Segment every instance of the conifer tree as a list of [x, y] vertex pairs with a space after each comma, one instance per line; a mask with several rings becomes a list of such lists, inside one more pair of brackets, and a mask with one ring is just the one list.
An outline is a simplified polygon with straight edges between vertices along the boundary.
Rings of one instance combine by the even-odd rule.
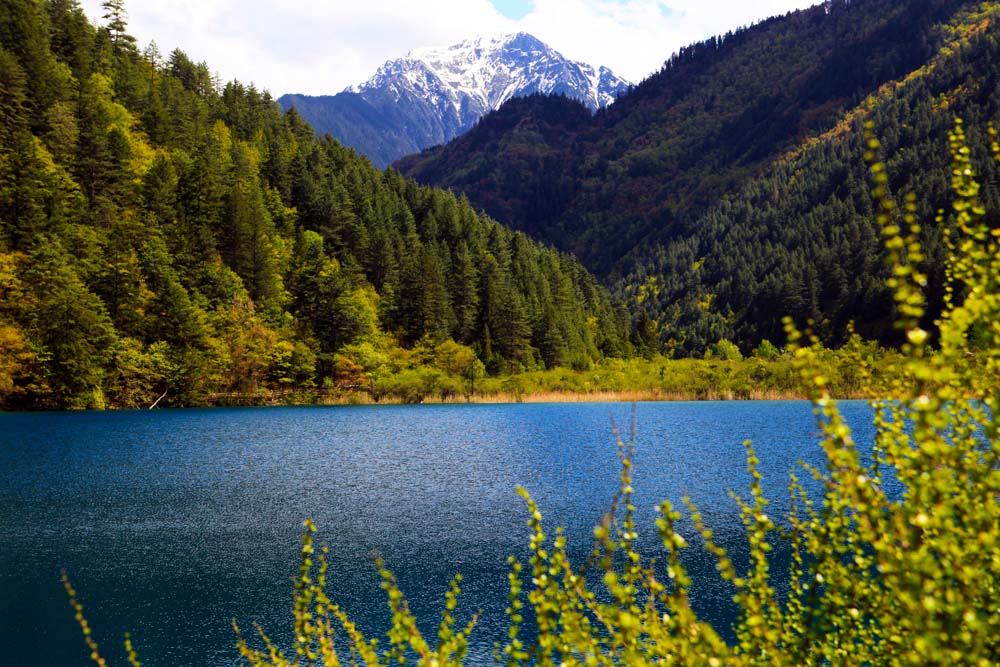
[[103, 0], [101, 6], [104, 12], [102, 17], [107, 22], [106, 27], [111, 35], [114, 48], [118, 52], [135, 47], [135, 38], [127, 33], [127, 16], [124, 0]]

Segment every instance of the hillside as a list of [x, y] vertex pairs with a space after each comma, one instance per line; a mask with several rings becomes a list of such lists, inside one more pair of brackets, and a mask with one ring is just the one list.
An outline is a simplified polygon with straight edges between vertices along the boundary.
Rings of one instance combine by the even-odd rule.
[[[515, 100], [455, 142], [400, 161], [397, 168], [423, 182], [455, 188], [494, 217], [580, 256], [584, 263], [635, 297], [644, 286], [642, 304], [632, 302], [638, 345], [680, 354], [698, 353], [714, 340], [731, 337], [747, 350], [765, 338], [782, 341], [781, 316], [813, 318], [827, 343], [842, 341], [849, 319], [869, 338], [894, 342], [878, 232], [873, 220], [859, 132], [863, 118], [874, 118], [898, 184], [926, 188], [932, 203], [944, 204], [948, 179], [947, 130], [956, 114], [981, 127], [996, 114], [996, 5], [940, 0], [901, 3], [884, 0], [831, 1], [682, 49], [659, 71], [591, 120], [577, 113], [573, 120], [550, 122], [565, 100]], [[982, 135], [973, 136], [974, 146], [982, 147]]]
[[493, 373], [570, 364], [583, 368], [604, 354], [628, 354], [626, 325], [607, 294], [574, 258], [543, 247], [475, 212], [467, 201], [378, 170], [330, 138], [320, 139], [295, 111], [283, 114], [269, 95], [238, 83], [215, 84], [208, 70], [177, 49], [164, 58], [151, 46], [140, 53], [119, 14], [100, 30], [89, 23], [74, 0], [14, 0], [0, 11], [0, 342], [0, 405], [27, 407], [137, 407], [202, 404], [230, 394], [253, 395], [276, 390], [327, 391], [363, 386], [375, 394], [391, 390], [391, 378], [405, 372], [426, 391], [456, 391], [457, 382], [486, 370]]
[[596, 69], [585, 63], [571, 61], [530, 34], [518, 33], [490, 38], [470, 39], [448, 47], [416, 49], [404, 57], [388, 61], [367, 81], [335, 95], [315, 96], [292, 94], [282, 95], [277, 102], [285, 109], [293, 107], [321, 133], [329, 133], [346, 145], [369, 157], [376, 166], [384, 167], [401, 157], [428, 147], [442, 144], [466, 132], [482, 116], [512, 98], [539, 93], [565, 96], [579, 100], [591, 111], [607, 106], [630, 85], [605, 67]]

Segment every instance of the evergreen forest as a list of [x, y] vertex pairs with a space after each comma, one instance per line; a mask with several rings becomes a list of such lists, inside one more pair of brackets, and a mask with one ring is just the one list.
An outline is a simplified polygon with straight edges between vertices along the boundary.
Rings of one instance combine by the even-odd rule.
[[[269, 93], [236, 81], [226, 83], [178, 49], [163, 54], [154, 42], [141, 48], [129, 33], [123, 1], [107, 0], [100, 27], [89, 22], [76, 0], [7, 0], [0, 12], [0, 404], [13, 408], [139, 407], [326, 400], [355, 396], [378, 400], [466, 399], [483, 390], [497, 394], [632, 390], [694, 397], [787, 395], [787, 366], [757, 363], [782, 357], [785, 315], [815, 331], [823, 345], [839, 349], [855, 332], [872, 345], [897, 349], [902, 341], [864, 162], [866, 121], [883, 143], [894, 194], [915, 193], [921, 220], [950, 207], [948, 131], [960, 115], [987, 211], [1000, 211], [1000, 171], [989, 158], [989, 123], [1000, 112], [1000, 3], [947, 0], [832, 0], [683, 48], [656, 73], [597, 114], [562, 96], [515, 98], [457, 140], [380, 170], [329, 136], [320, 137], [293, 109], [283, 114]], [[919, 270], [928, 277], [928, 306], [922, 323], [935, 341], [946, 286], [944, 224], [924, 225]], [[846, 396], [857, 390], [843, 356], [831, 358]], [[665, 358], [712, 357], [713, 364], [666, 368]]]
[[219, 403], [229, 397], [364, 390], [377, 398], [403, 383], [442, 393], [469, 393], [483, 376], [563, 366], [585, 369], [604, 356], [629, 357], [628, 316], [577, 260], [533, 241], [476, 212], [464, 197], [418, 185], [393, 171], [381, 171], [328, 136], [320, 138], [293, 110], [283, 115], [270, 94], [236, 81], [224, 83], [180, 50], [162, 53], [154, 42], [141, 48], [129, 33], [123, 1], [108, 0], [100, 28], [90, 23], [75, 0], [5, 0], [0, 6], [0, 338], [0, 406], [44, 408], [139, 407]]
[[[401, 160], [396, 166], [419, 181], [462, 190], [472, 203], [504, 222], [576, 255], [627, 303], [632, 317], [632, 341], [639, 353], [698, 357], [720, 341], [734, 341], [745, 355], [764, 341], [784, 344], [782, 317], [791, 316], [801, 325], [811, 322], [825, 345], [839, 347], [850, 337], [850, 323], [863, 338], [896, 348], [901, 342], [887, 280], [889, 272], [875, 217], [864, 160], [863, 123], [871, 121], [884, 146], [893, 193], [916, 193], [921, 219], [933, 222], [937, 209], [951, 209], [948, 133], [956, 116], [967, 121], [969, 150], [984, 177], [981, 196], [990, 212], [1000, 210], [1000, 173], [989, 158], [988, 125], [1000, 112], [1000, 4], [953, 0], [832, 0], [683, 48], [658, 71], [595, 116], [566, 98], [537, 96], [511, 101], [454, 142]], [[941, 227], [927, 224], [921, 239], [925, 252], [920, 268], [928, 275], [930, 304], [924, 322], [930, 331], [941, 310], [944, 269]]]

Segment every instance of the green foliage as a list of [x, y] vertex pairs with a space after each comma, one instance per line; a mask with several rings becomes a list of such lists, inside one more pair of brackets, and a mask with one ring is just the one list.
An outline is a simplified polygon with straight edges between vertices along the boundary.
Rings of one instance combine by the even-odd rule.
[[765, 360], [773, 360], [779, 356], [780, 352], [769, 340], [765, 339], [753, 350], [753, 356]]
[[127, 26], [125, 5], [124, 0], [104, 0], [101, 5], [104, 12], [103, 17], [107, 22], [107, 30], [111, 33], [113, 43], [116, 49], [121, 49], [133, 44], [135, 40], [126, 33]]
[[[6, 357], [0, 375], [0, 405], [14, 407], [137, 407], [162, 398], [161, 406], [280, 400], [297, 391], [306, 400], [322, 400], [376, 385], [407, 401], [424, 393], [452, 395], [476, 379], [467, 369], [487, 365], [493, 373], [569, 364], [584, 367], [605, 356], [630, 354], [625, 318], [606, 291], [576, 261], [498, 225], [452, 194], [419, 186], [391, 171], [381, 172], [328, 137], [318, 138], [294, 111], [283, 115], [268, 93], [234, 81], [221, 86], [204, 63], [195, 63], [177, 49], [164, 59], [153, 44], [140, 54], [127, 30], [125, 2], [103, 1], [105, 27], [91, 27], [77, 4], [68, 0], [17, 0], [0, 7], [0, 252], [24, 299], [0, 293], [0, 323]], [[434, 345], [450, 341], [474, 352], [480, 362], [444, 370], [409, 353], [427, 338]], [[399, 363], [365, 370], [348, 382], [349, 349], [364, 345]], [[409, 373], [393, 385], [388, 375]]]
[[714, 356], [727, 361], [741, 361], [743, 357], [738, 347], [732, 342], [726, 339], [722, 339], [712, 346], [712, 352]]
[[124, 408], [142, 408], [150, 406], [162, 392], [174, 382], [179, 369], [170, 357], [168, 345], [161, 341], [148, 346], [144, 349], [140, 341], [128, 338], [118, 340], [112, 352], [115, 359], [114, 368], [115, 376], [106, 381], [108, 400]]

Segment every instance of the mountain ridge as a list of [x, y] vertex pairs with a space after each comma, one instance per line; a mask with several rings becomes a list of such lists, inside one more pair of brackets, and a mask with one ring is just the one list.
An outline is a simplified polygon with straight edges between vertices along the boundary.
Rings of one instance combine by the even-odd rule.
[[403, 57], [387, 61], [366, 81], [331, 96], [283, 95], [277, 100], [283, 109], [293, 107], [321, 133], [329, 133], [346, 145], [369, 157], [376, 166], [383, 167], [404, 156], [449, 141], [470, 129], [485, 113], [496, 109], [512, 98], [536, 93], [561, 94], [582, 101], [592, 112], [607, 106], [631, 85], [607, 68], [572, 61], [528, 33], [521, 32], [487, 38], [472, 38], [444, 48], [426, 47], [415, 49]]
[[[890, 326], [892, 303], [885, 289], [880, 235], [873, 221], [859, 135], [862, 118], [851, 111], [883, 91], [894, 112], [882, 114], [880, 104], [865, 112], [881, 118], [876, 133], [905, 154], [920, 154], [899, 179], [921, 184], [915, 190], [935, 206], [948, 205], [947, 127], [952, 113], [984, 126], [1000, 99], [995, 83], [1000, 60], [994, 51], [1000, 5], [949, 0], [920, 0], [903, 4], [882, 0], [835, 0], [682, 48], [661, 70], [591, 118], [575, 116], [551, 123], [562, 101], [541, 99], [514, 99], [454, 142], [400, 160], [394, 167], [421, 182], [463, 192], [477, 208], [564, 251], [572, 252], [633, 302], [636, 331], [645, 328], [649, 349], [697, 355], [716, 339], [729, 338], [748, 351], [764, 338], [783, 339], [783, 315], [816, 322], [825, 343], [841, 344], [851, 320], [865, 337], [894, 345], [897, 334]], [[928, 231], [928, 256], [940, 256], [940, 238]], [[798, 159], [812, 141], [828, 148]], [[934, 286], [941, 282], [940, 266], [927, 266]], [[797, 168], [816, 181], [803, 190]], [[795, 160], [796, 169], [780, 168], [783, 160]]]

